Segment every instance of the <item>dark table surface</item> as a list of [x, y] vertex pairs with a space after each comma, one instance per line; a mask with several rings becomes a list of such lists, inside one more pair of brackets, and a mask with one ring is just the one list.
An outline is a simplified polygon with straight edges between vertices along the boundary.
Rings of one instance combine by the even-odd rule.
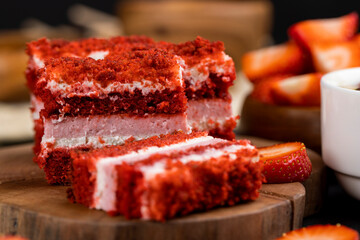
[[346, 193], [339, 184], [332, 170], [327, 168], [327, 175], [328, 187], [325, 201], [323, 206], [319, 213], [312, 215], [308, 217], [304, 218], [303, 223], [304, 226], [319, 224], [335, 224], [339, 223], [354, 229], [360, 232], [360, 201], [353, 198]]

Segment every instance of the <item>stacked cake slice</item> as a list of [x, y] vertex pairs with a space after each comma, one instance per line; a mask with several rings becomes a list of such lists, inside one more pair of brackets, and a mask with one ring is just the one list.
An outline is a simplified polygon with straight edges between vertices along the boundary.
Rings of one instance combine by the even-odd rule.
[[196, 40], [180, 44], [168, 44], [167, 49], [183, 59], [184, 65], [183, 77], [186, 85], [185, 89], [188, 100], [188, 105], [187, 114], [189, 123], [194, 130], [203, 131], [208, 131], [210, 135], [228, 139], [232, 139], [235, 137], [233, 130], [236, 125], [236, 120], [232, 114], [231, 107], [231, 97], [228, 90], [233, 83], [236, 77], [235, 73], [234, 62], [229, 56], [224, 53], [224, 46], [222, 42], [212, 42], [198, 37]]
[[32, 94], [32, 109], [35, 126], [35, 161], [44, 169], [49, 183], [67, 184], [70, 167], [70, 150], [77, 149], [87, 150], [110, 145], [121, 145], [129, 138], [138, 140], [161, 134], [166, 134], [178, 131], [188, 132], [192, 130], [208, 131], [212, 135], [230, 139], [234, 137], [233, 130], [236, 124], [235, 118], [231, 113], [231, 99], [227, 90], [235, 78], [234, 61], [224, 53], [223, 43], [217, 42], [212, 43], [201, 38], [182, 44], [174, 44], [162, 42], [155, 42], [150, 38], [133, 36], [107, 39], [88, 39], [76, 41], [52, 40], [42, 39], [28, 44], [27, 52], [30, 58], [26, 74], [29, 88]]
[[258, 197], [258, 191], [263, 179], [257, 149], [246, 140], [230, 141], [211, 137], [204, 133], [199, 132], [189, 134], [181, 133], [171, 134], [159, 137], [155, 136], [141, 141], [127, 142], [124, 146], [107, 147], [86, 152], [73, 152], [72, 190], [69, 194], [73, 201], [83, 204], [91, 208], [104, 210], [112, 214], [121, 214], [129, 218], [140, 218], [161, 221], [196, 211], [200, 211], [223, 205], [231, 205], [246, 200], [253, 200]]
[[110, 53], [103, 59], [69, 57], [47, 58], [42, 64], [42, 68], [36, 71], [36, 77], [33, 92], [34, 117], [38, 130], [37, 151], [36, 162], [45, 169], [48, 181], [52, 183], [66, 183], [69, 169], [69, 150], [76, 148], [87, 149], [100, 147], [104, 145], [114, 145], [123, 144], [126, 139], [131, 138], [140, 139], [181, 130], [185, 132], [189, 131], [185, 114], [187, 101], [184, 91], [181, 67], [177, 57], [162, 50], [151, 49], [149, 50], [127, 51]]

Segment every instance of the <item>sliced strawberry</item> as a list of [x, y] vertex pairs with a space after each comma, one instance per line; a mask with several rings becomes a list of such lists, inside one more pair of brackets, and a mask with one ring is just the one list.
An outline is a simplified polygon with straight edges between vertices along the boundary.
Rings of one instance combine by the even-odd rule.
[[275, 104], [272, 94], [274, 88], [277, 84], [279, 82], [292, 76], [294, 75], [275, 75], [277, 76], [270, 77], [262, 80], [254, 84], [254, 87], [251, 96], [261, 102], [267, 104]]
[[356, 231], [348, 227], [340, 225], [341, 224], [336, 225], [332, 225], [328, 224], [329, 225], [316, 225], [310, 226], [295, 230], [286, 233], [281, 237], [275, 240], [313, 240], [317, 239], [336, 240], [359, 240], [359, 233]]
[[357, 43], [360, 48], [360, 34], [357, 34], [354, 38], [354, 39]]
[[345, 41], [350, 39], [357, 33], [358, 25], [358, 14], [354, 12], [347, 15], [337, 18], [324, 19], [310, 20], [303, 21], [295, 24], [290, 27], [288, 31], [289, 36], [294, 39], [297, 44], [306, 50], [310, 50], [310, 46], [315, 43], [332, 42], [340, 42]]
[[242, 68], [244, 73], [250, 81], [255, 83], [264, 78], [280, 74], [292, 74], [294, 75], [303, 73], [306, 69], [306, 63], [305, 58], [302, 52], [298, 46], [292, 42], [287, 43], [283, 44], [261, 49], [254, 51], [248, 53], [243, 56], [242, 61]]
[[260, 157], [260, 161], [264, 164], [264, 173], [267, 183], [283, 183], [300, 181], [301, 182], [305, 180], [310, 176], [312, 169], [312, 165], [307, 155], [306, 149], [304, 144], [299, 142], [291, 142], [265, 147], [259, 148]]
[[360, 47], [358, 42], [355, 38], [354, 40], [338, 43], [323, 43], [313, 44], [310, 49], [313, 61], [316, 71], [321, 72], [328, 72], [336, 70], [341, 69], [360, 66]]
[[323, 74], [317, 73], [308, 74], [290, 77], [274, 83], [272, 87], [270, 95], [275, 104], [280, 105], [303, 106], [320, 106], [320, 98], [321, 100], [320, 91], [320, 81]]

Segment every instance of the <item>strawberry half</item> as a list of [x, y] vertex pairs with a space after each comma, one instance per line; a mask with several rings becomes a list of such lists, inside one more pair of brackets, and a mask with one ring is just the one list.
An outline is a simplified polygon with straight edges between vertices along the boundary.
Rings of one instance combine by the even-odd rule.
[[304, 55], [298, 46], [292, 42], [290, 42], [283, 44], [274, 46], [253, 51], [246, 53], [242, 58], [242, 68], [244, 73], [250, 81], [254, 82], [259, 82], [261, 79], [275, 75], [282, 74], [291, 74], [295, 75], [303, 73], [306, 69], [306, 62], [304, 58]]
[[357, 34], [354, 38], [354, 39], [357, 43], [360, 48], [360, 34]]
[[290, 77], [274, 83], [271, 90], [271, 98], [275, 104], [280, 105], [303, 106], [320, 106], [320, 102], [321, 98], [320, 93], [320, 81], [323, 74], [317, 73], [308, 74]]
[[359, 240], [359, 233], [356, 231], [348, 227], [340, 225], [341, 224], [336, 225], [332, 225], [328, 224], [329, 225], [316, 225], [310, 226], [295, 230], [286, 233], [281, 237], [275, 240], [312, 240], [316, 239], [337, 240]]
[[340, 42], [344, 41], [349, 40], [357, 33], [358, 25], [358, 14], [354, 12], [338, 18], [337, 18], [310, 20], [303, 21], [295, 24], [290, 27], [288, 31], [289, 36], [294, 39], [297, 44], [306, 50], [310, 50], [310, 46], [315, 43], [330, 42]]
[[310, 160], [307, 154], [305, 144], [298, 142], [291, 142], [265, 147], [259, 148], [260, 160], [263, 164], [264, 168], [263, 172], [266, 179], [267, 183], [276, 183], [301, 182], [305, 180], [310, 176], [312, 169], [312, 165]]
[[347, 68], [360, 66], [360, 47], [357, 38], [353, 40], [339, 43], [322, 43], [312, 45], [310, 49], [313, 61], [316, 71], [321, 72], [330, 72], [335, 70]]
[[251, 96], [261, 102], [267, 104], [275, 104], [274, 98], [273, 98], [272, 94], [273, 90], [277, 84], [279, 82], [283, 80], [284, 79], [291, 77], [293, 75], [275, 75], [277, 76], [270, 77], [262, 80], [254, 84], [254, 87]]

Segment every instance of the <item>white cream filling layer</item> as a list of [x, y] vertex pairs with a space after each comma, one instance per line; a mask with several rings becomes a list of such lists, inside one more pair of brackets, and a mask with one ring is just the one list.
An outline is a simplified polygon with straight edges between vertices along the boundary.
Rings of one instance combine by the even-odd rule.
[[126, 114], [119, 114], [115, 115], [99, 115], [84, 117], [65, 117], [54, 120], [55, 119], [44, 119], [44, 134], [42, 138], [42, 144], [50, 143], [54, 145], [54, 147], [64, 147], [69, 148], [81, 146], [91, 145], [94, 147], [100, 147], [104, 145], [109, 145], [122, 144], [127, 139], [132, 136], [136, 139], [143, 139], [151, 136], [163, 134], [169, 134], [178, 131], [189, 132], [190, 129], [187, 123], [185, 114], [174, 114], [166, 115], [158, 114], [142, 117], [130, 116]]
[[32, 94], [31, 93], [30, 99], [33, 110], [32, 115], [33, 120], [38, 120], [40, 117], [40, 112], [43, 108], [44, 110], [44, 104], [41, 100], [37, 98]]
[[188, 123], [192, 128], [197, 130], [198, 131], [208, 131], [209, 129], [213, 129], [219, 127], [221, 130], [221, 128], [226, 122], [227, 121], [235, 117], [216, 118], [214, 118], [216, 119], [203, 117], [203, 118], [195, 120], [188, 119]]
[[[228, 61], [232, 61], [231, 57], [230, 57], [223, 52], [222, 55], [222, 60], [223, 64], [217, 64], [218, 61], [210, 58], [203, 59], [200, 63], [192, 67], [185, 67], [183, 77], [190, 83], [189, 87], [194, 91], [203, 87], [206, 82], [207, 81], [208, 81], [210, 75], [210, 71], [209, 66], [214, 66], [217, 74], [224, 74], [228, 72], [230, 68], [226, 66], [228, 62]], [[201, 72], [198, 70], [201, 69]], [[230, 81], [230, 79], [227, 80]]]
[[42, 60], [36, 55], [35, 54], [32, 58], [34, 62], [35, 66], [35, 67], [39, 69], [44, 68], [45, 65], [43, 60]]
[[55, 140], [55, 138], [51, 137], [52, 138], [47, 138], [43, 137], [41, 143], [44, 148], [42, 149], [46, 148], [46, 143], [50, 143], [54, 144], [54, 147], [62, 147], [71, 148], [83, 146], [91, 146], [95, 148], [99, 148], [104, 146], [115, 145], [120, 145], [124, 144], [126, 140], [133, 137], [137, 140], [145, 139], [153, 136], [155, 135], [146, 135], [134, 136], [130, 135], [128, 136], [100, 136], [102, 137], [95, 136], [91, 136], [71, 138], [60, 138]]
[[[166, 89], [165, 85], [159, 84], [153, 84], [151, 81], [144, 79], [141, 81], [136, 81], [129, 83], [125, 83], [115, 82], [108, 84], [104, 89], [100, 84], [90, 81], [86, 79], [86, 80], [72, 84], [60, 83], [54, 80], [48, 81], [45, 88], [50, 90], [53, 94], [59, 93], [60, 96], [64, 98], [68, 97], [79, 96], [83, 97], [90, 96], [100, 96], [115, 92], [127, 92], [133, 93], [137, 88], [141, 91], [143, 95], [147, 95], [151, 92], [159, 91], [160, 92]], [[46, 81], [44, 78], [41, 82], [42, 81]]]
[[107, 158], [99, 160], [96, 165], [96, 170], [97, 174], [95, 187], [95, 191], [93, 197], [94, 208], [98, 209], [102, 209], [106, 211], [112, 211], [116, 209], [116, 197], [117, 177], [115, 171], [115, 165], [121, 164], [123, 162], [134, 162], [142, 160], [147, 158], [151, 155], [155, 153], [162, 153], [173, 150], [180, 149], [184, 150], [189, 148], [193, 146], [198, 146], [225, 141], [220, 139], [214, 139], [213, 137], [207, 136], [188, 140], [184, 142], [176, 144], [165, 146], [160, 148], [158, 147], [150, 147], [146, 149], [143, 149], [137, 152], [133, 152], [123, 156]]

